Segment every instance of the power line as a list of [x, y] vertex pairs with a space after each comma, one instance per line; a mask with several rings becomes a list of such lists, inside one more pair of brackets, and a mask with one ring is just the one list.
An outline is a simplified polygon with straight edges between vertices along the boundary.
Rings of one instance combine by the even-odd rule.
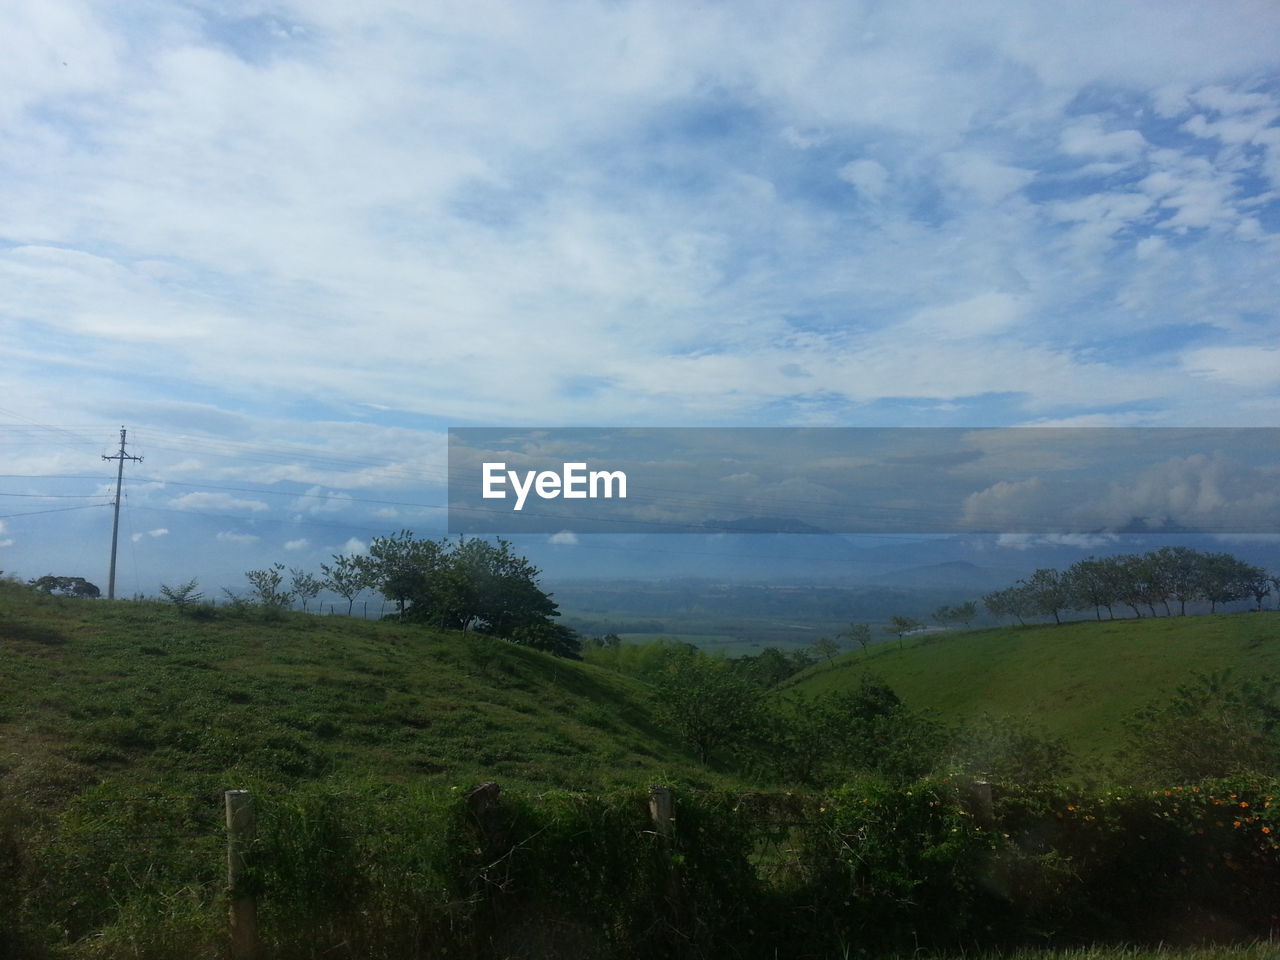
[[31, 511], [4, 515], [0, 515], [0, 519], [7, 519], [17, 517], [63, 512], [92, 508], [103, 506], [110, 506], [110, 504], [89, 504], [79, 506], [56, 508], [45, 510]]

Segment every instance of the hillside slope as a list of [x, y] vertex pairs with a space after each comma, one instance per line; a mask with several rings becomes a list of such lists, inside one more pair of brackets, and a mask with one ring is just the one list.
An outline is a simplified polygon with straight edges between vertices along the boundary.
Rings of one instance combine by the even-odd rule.
[[947, 719], [961, 719], [984, 714], [1026, 716], [1067, 739], [1079, 760], [1106, 759], [1120, 746], [1123, 720], [1148, 702], [1166, 696], [1196, 673], [1229, 670], [1237, 677], [1280, 676], [1280, 612], [1262, 612], [1134, 620], [1092, 621], [931, 634], [907, 639], [901, 650], [894, 641], [846, 655], [795, 676], [787, 689], [809, 695], [852, 687], [867, 670], [883, 677], [909, 706], [934, 710]]
[[434, 632], [417, 626], [290, 613], [273, 618], [219, 611], [214, 619], [195, 620], [161, 604], [78, 600], [39, 596], [13, 584], [0, 583], [0, 792], [57, 802], [104, 778], [149, 789], [228, 787], [250, 782], [280, 785], [325, 777], [431, 782], [459, 786], [488, 779], [533, 788], [593, 789], [616, 784], [643, 784], [663, 774], [708, 784], [717, 783], [654, 721], [652, 692], [643, 682], [482, 636]]

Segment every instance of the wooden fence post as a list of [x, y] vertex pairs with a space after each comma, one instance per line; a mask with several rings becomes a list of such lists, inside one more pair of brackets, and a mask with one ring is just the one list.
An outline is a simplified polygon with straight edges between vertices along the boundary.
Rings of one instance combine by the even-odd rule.
[[675, 810], [673, 792], [669, 787], [651, 785], [649, 799], [650, 817], [658, 836], [661, 849], [668, 858], [667, 869], [667, 896], [670, 923], [679, 936], [685, 936], [686, 914], [683, 903], [679, 868], [672, 858], [675, 854], [674, 841]]
[[992, 789], [991, 783], [987, 781], [975, 780], [970, 783], [970, 793], [977, 809], [977, 814], [976, 818], [980, 825], [986, 828], [994, 826], [994, 813]]
[[673, 796], [670, 788], [656, 785], [650, 787], [649, 809], [652, 821], [659, 836], [666, 841], [670, 841], [673, 835], [674, 809]]
[[225, 802], [227, 833], [228, 883], [230, 894], [230, 930], [231, 954], [234, 960], [256, 960], [258, 949], [255, 899], [241, 890], [245, 871], [245, 853], [254, 831], [254, 819], [250, 793], [246, 790], [227, 790], [225, 794]]

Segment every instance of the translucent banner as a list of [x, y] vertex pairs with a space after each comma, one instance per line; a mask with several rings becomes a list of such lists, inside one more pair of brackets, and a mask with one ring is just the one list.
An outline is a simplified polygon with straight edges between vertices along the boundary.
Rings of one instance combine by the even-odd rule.
[[1033, 428], [576, 428], [550, 429], [458, 428], [449, 430], [449, 531], [456, 534], [577, 533], [1280, 533], [1280, 428]]

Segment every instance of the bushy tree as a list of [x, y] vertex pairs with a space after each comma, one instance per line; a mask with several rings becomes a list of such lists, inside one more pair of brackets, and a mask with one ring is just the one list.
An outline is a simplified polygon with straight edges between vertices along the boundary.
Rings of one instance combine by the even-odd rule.
[[833, 660], [840, 652], [840, 644], [835, 640], [828, 637], [823, 637], [814, 643], [812, 648], [815, 656], [824, 658], [829, 662]]
[[291, 590], [293, 597], [301, 601], [304, 613], [307, 609], [308, 601], [315, 598], [323, 587], [323, 582], [311, 573], [298, 568], [290, 568]]
[[1065, 740], [1023, 718], [984, 715], [964, 723], [955, 734], [950, 747], [949, 764], [954, 770], [979, 779], [1023, 785], [1039, 785], [1060, 779], [1070, 771], [1070, 751]]
[[285, 566], [278, 562], [268, 568], [246, 571], [245, 576], [251, 586], [250, 597], [253, 602], [264, 607], [281, 609], [289, 606], [293, 599], [292, 591], [283, 588]]
[[78, 598], [97, 598], [101, 596], [100, 588], [81, 577], [69, 576], [60, 576], [49, 574], [28, 582], [30, 586], [45, 593]]
[[713, 659], [695, 651], [669, 658], [660, 683], [659, 713], [704, 764], [715, 755], [730, 758], [740, 757], [749, 752], [754, 741], [763, 731], [763, 707], [759, 688], [737, 674], [726, 662]]
[[177, 607], [181, 611], [190, 606], [200, 603], [204, 593], [197, 591], [197, 580], [193, 578], [188, 581], [175, 587], [161, 584], [160, 590], [163, 597]]
[[960, 624], [967, 628], [977, 614], [976, 604], [972, 600], [956, 605], [941, 605], [932, 612], [932, 618], [941, 625]]
[[389, 538], [373, 537], [368, 555], [351, 560], [363, 580], [397, 603], [398, 617], [444, 629], [481, 632], [567, 656], [578, 656], [582, 640], [576, 633], [555, 623], [559, 608], [537, 583], [541, 572], [504, 539], [419, 540], [407, 529]]
[[1076, 607], [1094, 607], [1096, 620], [1101, 620], [1101, 609], [1107, 609], [1109, 618], [1114, 618], [1113, 605], [1121, 600], [1120, 567], [1111, 559], [1098, 559], [1090, 557], [1085, 560], [1079, 561], [1068, 568], [1064, 576], [1065, 584], [1072, 605]]
[[909, 781], [930, 771], [939, 760], [945, 741], [941, 725], [930, 717], [909, 711], [883, 679], [865, 674], [856, 688], [809, 697], [794, 697], [782, 702], [772, 722], [770, 768], [773, 775], [785, 782], [799, 782], [817, 786], [836, 786], [857, 775], [871, 774], [893, 781]]
[[863, 651], [865, 657], [869, 652], [869, 647], [872, 640], [872, 634], [871, 627], [867, 624], [863, 623], [857, 624], [851, 623], [844, 635], [852, 642], [857, 643]]
[[348, 600], [348, 616], [352, 612], [354, 599], [369, 585], [364, 571], [358, 557], [347, 555], [333, 555], [333, 565], [321, 564], [324, 588]]
[[389, 537], [372, 537], [367, 555], [354, 557], [353, 562], [361, 573], [363, 582], [397, 604], [397, 611], [402, 619], [408, 605], [423, 594], [430, 580], [439, 570], [442, 547], [440, 542], [415, 538], [411, 530], [405, 529]]
[[900, 650], [902, 647], [903, 637], [908, 633], [920, 627], [920, 623], [916, 620], [910, 617], [896, 615], [891, 617], [888, 625], [884, 628], [886, 633], [894, 635], [898, 638]]
[[1070, 606], [1071, 600], [1070, 588], [1058, 570], [1050, 568], [1042, 568], [1036, 570], [1031, 577], [1018, 582], [1028, 591], [1026, 595], [1034, 611], [1043, 615], [1052, 615], [1056, 623], [1061, 624], [1060, 614]]
[[1128, 740], [1124, 755], [1134, 773], [1152, 782], [1183, 783], [1210, 777], [1224, 777], [1244, 773], [1274, 774], [1280, 767], [1280, 684], [1268, 677], [1238, 680], [1228, 671], [1197, 675], [1194, 680], [1179, 687], [1170, 700], [1152, 702], [1127, 722]]
[[1165, 598], [1179, 603], [1179, 615], [1186, 615], [1186, 602], [1196, 600], [1203, 593], [1204, 566], [1202, 554], [1190, 548], [1179, 546], [1164, 546], [1148, 556], [1155, 582], [1159, 584]]

